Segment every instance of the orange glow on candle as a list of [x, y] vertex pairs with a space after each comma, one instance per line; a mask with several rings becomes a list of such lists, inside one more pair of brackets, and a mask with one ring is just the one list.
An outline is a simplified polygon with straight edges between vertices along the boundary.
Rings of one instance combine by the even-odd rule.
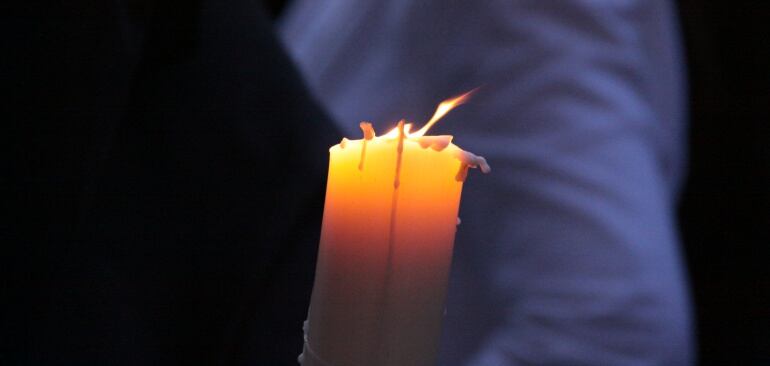
[[360, 140], [345, 140], [331, 148], [326, 198], [315, 281], [308, 318], [303, 365], [308, 366], [327, 364], [336, 366], [381, 365], [420, 366], [434, 363], [437, 350], [463, 181], [469, 167], [480, 167], [485, 172], [490, 170], [483, 158], [464, 151], [452, 143], [452, 136], [423, 136], [429, 127], [452, 109], [467, 100], [470, 92], [441, 103], [430, 121], [419, 131], [410, 134], [411, 125], [402, 120], [395, 129], [382, 136], [377, 136], [369, 123], [361, 122], [364, 138]]

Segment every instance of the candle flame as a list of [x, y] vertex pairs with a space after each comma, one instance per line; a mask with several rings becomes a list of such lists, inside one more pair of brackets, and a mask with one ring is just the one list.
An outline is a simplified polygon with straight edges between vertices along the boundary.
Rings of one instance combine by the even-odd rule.
[[[407, 138], [421, 137], [425, 135], [430, 128], [444, 116], [457, 107], [467, 102], [470, 98], [480, 87], [477, 87], [458, 96], [442, 101], [437, 107], [433, 115], [427, 123], [419, 130], [412, 133], [410, 132], [412, 125], [411, 123], [406, 123], [404, 127], [404, 133]], [[397, 126], [381, 137], [391, 139], [397, 138], [399, 134]]]
[[470, 96], [478, 90], [478, 88], [474, 88], [468, 92], [441, 102], [436, 109], [433, 115], [427, 123], [419, 130], [408, 136], [413, 137], [422, 137], [435, 123], [452, 110], [458, 106], [463, 104], [469, 100]]

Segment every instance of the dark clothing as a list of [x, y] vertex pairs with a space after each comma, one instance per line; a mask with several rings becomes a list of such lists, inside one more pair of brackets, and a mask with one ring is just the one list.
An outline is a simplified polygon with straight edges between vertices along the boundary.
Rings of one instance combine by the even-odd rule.
[[682, 0], [680, 4], [687, 45], [691, 103], [690, 160], [689, 178], [685, 187], [680, 213], [684, 241], [688, 258], [697, 313], [700, 365], [770, 365], [770, 275], [767, 252], [770, 241], [770, 36], [770, 3], [758, 1], [741, 2]]
[[46, 5], [24, 4], [25, 9], [4, 9], [2, 26], [3, 52], [0, 69], [4, 97], [2, 141], [3, 174], [0, 179], [3, 219], [0, 224], [2, 297], [0, 310], [0, 365], [294, 365], [302, 346], [301, 323], [306, 315], [316, 250], [328, 148], [338, 136], [320, 110], [313, 103], [275, 40], [269, 23], [256, 1], [192, 1], [173, 3], [149, 1], [70, 1]]

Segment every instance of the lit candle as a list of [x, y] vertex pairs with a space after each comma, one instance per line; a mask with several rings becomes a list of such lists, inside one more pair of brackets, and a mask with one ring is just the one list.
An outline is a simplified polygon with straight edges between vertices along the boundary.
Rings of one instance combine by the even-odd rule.
[[470, 92], [440, 104], [431, 120], [419, 131], [410, 134], [411, 125], [401, 121], [396, 129], [383, 136], [377, 136], [369, 123], [361, 122], [364, 138], [360, 140], [344, 140], [331, 148], [326, 198], [314, 286], [305, 332], [305, 346], [299, 361], [306, 366], [393, 366], [427, 366], [435, 363], [455, 234], [462, 186], [469, 167], [480, 167], [485, 173], [490, 169], [483, 158], [462, 150], [452, 143], [452, 136], [424, 136], [429, 127], [446, 113], [469, 98]]

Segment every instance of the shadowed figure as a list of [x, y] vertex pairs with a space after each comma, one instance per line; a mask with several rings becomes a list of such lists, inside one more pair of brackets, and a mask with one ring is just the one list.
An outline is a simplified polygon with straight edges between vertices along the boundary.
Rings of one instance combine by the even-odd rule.
[[320, 109], [314, 105], [273, 35], [271, 25], [257, 2], [245, 1], [218, 2], [201, 0], [184, 2], [120, 1], [31, 4], [4, 12], [3, 40], [9, 43], [0, 64], [7, 94], [2, 140], [5, 171], [0, 182], [4, 214], [8, 215], [0, 232], [3, 299], [0, 303], [0, 365], [294, 365], [302, 344], [302, 321], [306, 316], [317, 244], [328, 149], [339, 137]]

